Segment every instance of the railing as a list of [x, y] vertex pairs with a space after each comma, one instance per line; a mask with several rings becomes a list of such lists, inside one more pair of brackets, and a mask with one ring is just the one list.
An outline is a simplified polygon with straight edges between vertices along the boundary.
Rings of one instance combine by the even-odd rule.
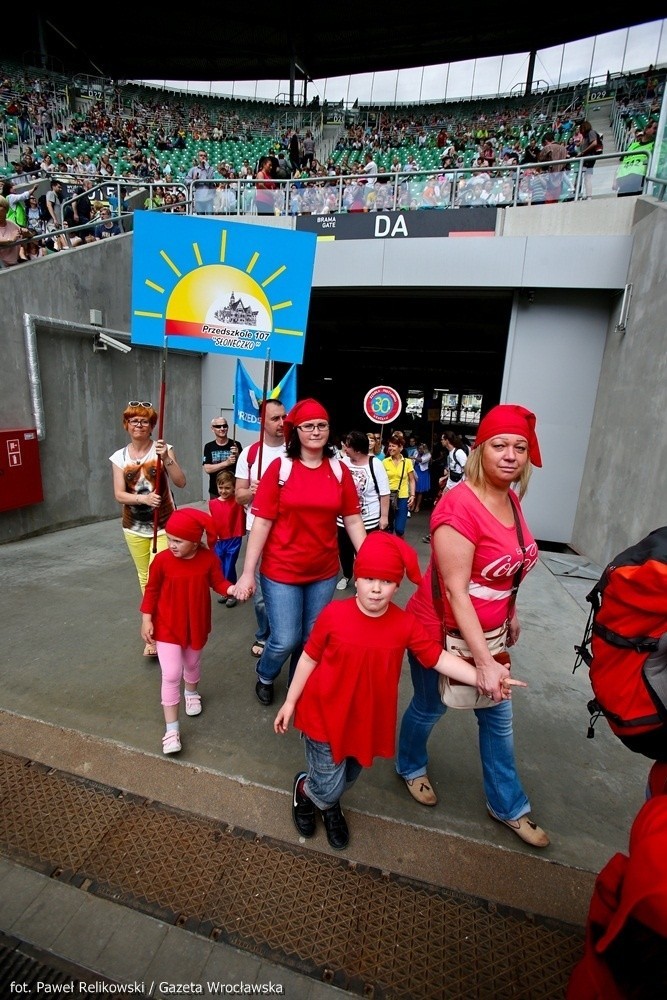
[[[594, 157], [552, 161], [549, 165], [523, 164], [510, 167], [438, 169], [364, 175], [357, 174], [271, 181], [272, 187], [267, 188], [264, 181], [245, 179], [162, 183], [121, 180], [97, 179], [95, 188], [85, 192], [93, 200], [106, 201], [112, 190], [120, 207], [113, 217], [125, 232], [131, 230], [133, 210], [145, 210], [179, 214], [224, 216], [259, 215], [289, 216], [368, 212], [462, 209], [475, 206], [514, 207], [617, 197], [615, 178], [624, 153], [611, 153]], [[78, 245], [100, 220], [94, 219], [80, 226], [35, 233], [21, 242], [53, 245], [56, 239], [60, 250]], [[667, 180], [651, 176], [646, 178], [645, 193], [662, 201], [667, 198]], [[62, 204], [63, 211], [80, 196], [73, 192]], [[77, 178], [59, 176], [68, 185], [77, 184]], [[125, 200], [131, 211], [121, 210]], [[560, 165], [566, 169], [554, 171]]]
[[353, 174], [270, 181], [271, 187], [255, 179], [241, 179], [194, 182], [190, 183], [189, 214], [222, 215], [289, 215], [436, 209], [458, 209], [471, 206], [509, 207], [602, 198], [616, 197], [615, 177], [624, 153], [610, 153], [590, 157], [553, 161], [548, 164], [524, 164], [509, 166], [386, 172], [371, 175]]

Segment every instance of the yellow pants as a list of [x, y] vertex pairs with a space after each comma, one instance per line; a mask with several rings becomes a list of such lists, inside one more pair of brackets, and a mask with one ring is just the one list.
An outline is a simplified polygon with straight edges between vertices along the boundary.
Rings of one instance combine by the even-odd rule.
[[153, 536], [140, 535], [128, 530], [123, 529], [126, 542], [136, 568], [142, 594], [144, 593], [147, 581], [150, 564], [157, 553], [167, 548], [167, 536], [163, 529], [157, 532], [156, 543], [156, 552], [153, 554]]

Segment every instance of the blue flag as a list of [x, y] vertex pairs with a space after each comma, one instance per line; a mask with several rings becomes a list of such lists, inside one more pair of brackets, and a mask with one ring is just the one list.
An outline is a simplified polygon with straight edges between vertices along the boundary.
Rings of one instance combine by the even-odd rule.
[[235, 382], [235, 408], [234, 423], [239, 428], [259, 432], [260, 424], [259, 406], [261, 401], [262, 391], [253, 383], [240, 360], [237, 359]]
[[[260, 427], [260, 418], [259, 409], [262, 397], [262, 390], [254, 384], [244, 367], [241, 361], [237, 359], [235, 382], [235, 412], [234, 417], [235, 425], [239, 428], [258, 432]], [[267, 399], [280, 399], [288, 412], [296, 402], [296, 363], [290, 367], [285, 375], [274, 389], [268, 391]]]
[[296, 372], [297, 364], [293, 364], [275, 388], [268, 393], [268, 399], [280, 399], [284, 405], [288, 413], [297, 401]]

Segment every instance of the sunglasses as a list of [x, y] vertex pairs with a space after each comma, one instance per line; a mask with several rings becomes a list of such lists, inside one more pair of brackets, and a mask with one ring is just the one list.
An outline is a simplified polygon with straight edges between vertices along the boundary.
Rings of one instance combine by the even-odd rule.
[[212, 425], [213, 430], [224, 429], [228, 429], [228, 424], [223, 424], [219, 425]]
[[150, 401], [130, 400], [128, 402], [128, 406], [133, 406], [152, 407], [152, 403]]

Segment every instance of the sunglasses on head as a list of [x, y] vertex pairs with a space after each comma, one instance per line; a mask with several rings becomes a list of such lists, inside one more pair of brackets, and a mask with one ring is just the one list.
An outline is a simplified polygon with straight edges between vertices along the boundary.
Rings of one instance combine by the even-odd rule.
[[152, 403], [150, 401], [130, 400], [128, 402], [128, 406], [133, 406], [152, 407]]

